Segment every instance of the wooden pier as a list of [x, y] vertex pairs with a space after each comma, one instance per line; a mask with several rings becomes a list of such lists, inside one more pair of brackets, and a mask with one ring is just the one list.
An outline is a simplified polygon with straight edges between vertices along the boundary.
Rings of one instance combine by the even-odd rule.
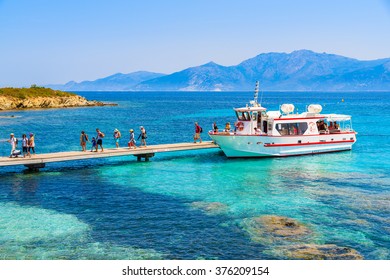
[[49, 153], [32, 155], [31, 157], [26, 157], [20, 156], [16, 158], [0, 157], [0, 167], [11, 166], [16, 166], [23, 165], [31, 170], [38, 170], [45, 167], [46, 163], [83, 160], [112, 157], [128, 156], [131, 155], [136, 156], [138, 161], [144, 160], [147, 161], [157, 153], [193, 150], [209, 149], [214, 148], [220, 148], [211, 141], [202, 142], [202, 143], [185, 143], [167, 144], [153, 145], [136, 149], [122, 148], [114, 148], [106, 149], [102, 152], [91, 152], [88, 150], [85, 152], [80, 151]]

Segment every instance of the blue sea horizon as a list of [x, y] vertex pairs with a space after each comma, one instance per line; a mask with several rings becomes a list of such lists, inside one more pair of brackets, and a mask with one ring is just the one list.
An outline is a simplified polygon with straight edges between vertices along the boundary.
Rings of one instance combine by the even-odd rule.
[[[389, 92], [265, 92], [259, 97], [263, 106], [271, 110], [278, 110], [282, 103], [293, 103], [300, 113], [310, 104], [321, 104], [325, 113], [351, 114], [353, 127], [359, 133], [352, 151], [301, 157], [254, 159], [227, 159], [220, 150], [177, 152], [157, 155], [149, 162], [137, 162], [134, 156], [121, 158], [50, 164], [39, 173], [24, 173], [21, 167], [0, 168], [0, 259], [296, 259], [297, 247], [330, 245], [352, 250], [365, 259], [390, 259], [390, 141]], [[88, 99], [117, 103], [117, 106], [0, 112], [0, 139], [6, 139], [11, 131], [20, 138], [23, 133], [36, 133], [37, 153], [79, 150], [80, 131], [85, 130], [91, 139], [97, 127], [105, 133], [104, 146], [112, 149], [115, 145], [112, 135], [115, 128], [122, 132], [121, 146], [126, 146], [130, 128], [134, 129], [138, 137], [139, 126], [144, 125], [148, 134], [148, 144], [192, 142], [195, 120], [207, 131], [215, 120], [220, 128], [227, 122], [235, 122], [233, 107], [245, 106], [254, 95], [250, 92], [79, 92]], [[304, 229], [304, 234], [281, 238], [270, 233], [265, 224], [256, 223], [267, 217], [283, 217], [293, 220]], [[9, 156], [9, 144], [0, 141], [0, 156]], [[202, 133], [203, 140], [210, 140], [206, 133]]]

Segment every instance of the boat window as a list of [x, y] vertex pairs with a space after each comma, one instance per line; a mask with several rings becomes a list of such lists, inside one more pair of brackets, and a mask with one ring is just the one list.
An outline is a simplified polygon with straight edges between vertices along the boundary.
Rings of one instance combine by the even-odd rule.
[[303, 135], [306, 131], [308, 127], [307, 123], [306, 122], [304, 123], [280, 123], [276, 124], [276, 128], [280, 134], [280, 135], [284, 136], [285, 135]]
[[257, 121], [257, 112], [253, 112], [252, 115], [252, 119], [253, 121]]
[[272, 127], [273, 123], [271, 122], [272, 121], [268, 122], [268, 131], [272, 131]]

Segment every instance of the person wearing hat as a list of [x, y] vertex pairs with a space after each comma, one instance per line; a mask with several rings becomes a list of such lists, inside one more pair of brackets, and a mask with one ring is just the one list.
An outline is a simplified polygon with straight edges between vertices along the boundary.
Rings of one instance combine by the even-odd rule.
[[137, 139], [138, 140], [141, 136], [141, 143], [142, 143], [144, 147], [146, 147], [146, 143], [147, 135], [145, 128], [142, 126], [140, 126], [140, 130], [141, 132]]
[[134, 147], [135, 150], [136, 148], [136, 143], [135, 139], [134, 130], [132, 129], [129, 130], [130, 134], [130, 138], [128, 144], [129, 149], [132, 149]]
[[121, 138], [121, 134], [119, 130], [117, 129], [114, 130], [114, 136], [113, 134], [116, 146], [116, 148], [119, 148], [119, 139]]
[[14, 133], [12, 133], [10, 134], [10, 138], [11, 139], [7, 140], [11, 145], [11, 152], [9, 157], [11, 158], [13, 154], [16, 149], [17, 144], [17, 140], [14, 135]]

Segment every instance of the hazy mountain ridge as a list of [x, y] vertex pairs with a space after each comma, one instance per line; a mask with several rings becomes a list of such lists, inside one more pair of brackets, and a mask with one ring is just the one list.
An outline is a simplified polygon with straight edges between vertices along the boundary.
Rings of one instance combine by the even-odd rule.
[[138, 71], [133, 73], [125, 74], [119, 73], [92, 81], [85, 81], [78, 83], [71, 81], [63, 85], [49, 85], [47, 86], [59, 90], [74, 91], [117, 91], [132, 90], [133, 87], [143, 81], [148, 80], [159, 77], [163, 76], [166, 74], [143, 71]]
[[[162, 91], [233, 91], [252, 90], [256, 80], [260, 81], [262, 90], [307, 90], [311, 91], [320, 90], [390, 90], [390, 58], [366, 61], [359, 60], [338, 55], [323, 53], [317, 53], [307, 50], [300, 50], [289, 53], [264, 53], [246, 60], [235, 66], [223, 66], [212, 62], [202, 65], [185, 69], [168, 75], [146, 72], [137, 72], [129, 74], [118, 74], [91, 82], [69, 83], [58, 89], [67, 90], [66, 86], [73, 90], [112, 90]], [[140, 75], [135, 73], [145, 73]]]

